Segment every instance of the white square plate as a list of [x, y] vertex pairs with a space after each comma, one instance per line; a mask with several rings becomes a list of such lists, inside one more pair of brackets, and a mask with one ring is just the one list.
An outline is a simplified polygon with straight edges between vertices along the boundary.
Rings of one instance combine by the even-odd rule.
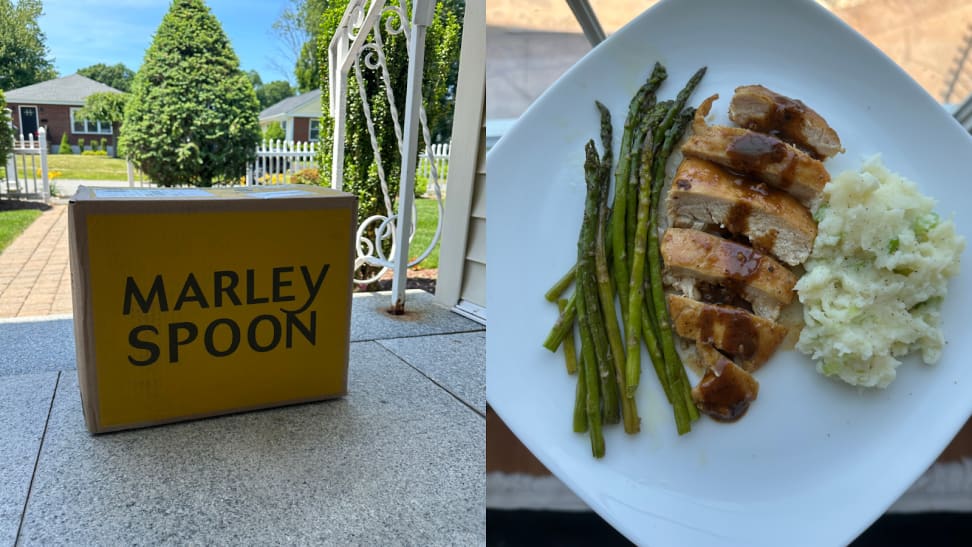
[[672, 414], [650, 366], [645, 367], [637, 399], [643, 432], [627, 437], [619, 425], [606, 428], [606, 458], [592, 459], [588, 436], [570, 431], [575, 379], [565, 373], [562, 353], [549, 353], [540, 345], [556, 316], [556, 307], [543, 299], [543, 292], [574, 262], [584, 197], [583, 144], [598, 135], [597, 98], [613, 111], [616, 152], [628, 102], [657, 59], [670, 73], [658, 96], [672, 99], [694, 70], [706, 64], [708, 73], [690, 101], [694, 106], [711, 93], [721, 94], [713, 109], [722, 124], [735, 86], [757, 83], [803, 101], [823, 115], [840, 134], [847, 152], [827, 162], [831, 174], [859, 167], [864, 157], [880, 152], [889, 168], [918, 183], [921, 191], [938, 199], [940, 214], [954, 216], [958, 233], [967, 235], [972, 221], [972, 138], [929, 96], [888, 58], [825, 9], [810, 1], [680, 0], [660, 2], [591, 52], [544, 94], [488, 155], [488, 402], [521, 440], [556, 475], [621, 532], [638, 543], [681, 545], [829, 545], [849, 542], [887, 509], [941, 452], [972, 411], [972, 337], [963, 316], [972, 306], [969, 264], [953, 282], [942, 312], [947, 345], [941, 362], [930, 368], [909, 357], [888, 389], [861, 391], [816, 374], [811, 360], [794, 351], [779, 352], [757, 375], [761, 393], [745, 418], [727, 426], [703, 417], [686, 437], [676, 435]]

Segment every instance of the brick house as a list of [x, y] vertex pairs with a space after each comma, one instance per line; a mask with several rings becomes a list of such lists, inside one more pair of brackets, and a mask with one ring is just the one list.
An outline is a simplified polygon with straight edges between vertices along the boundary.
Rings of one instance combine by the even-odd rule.
[[280, 123], [286, 134], [286, 140], [304, 142], [317, 142], [319, 138], [319, 124], [322, 113], [321, 104], [321, 92], [319, 88], [296, 96], [287, 98], [264, 109], [259, 115], [259, 122], [262, 130], [275, 121]]
[[108, 122], [92, 122], [75, 119], [75, 113], [82, 107], [87, 96], [96, 92], [122, 92], [109, 86], [77, 74], [47, 81], [4, 92], [16, 133], [25, 135], [32, 134], [36, 137], [38, 127], [46, 127], [48, 143], [53, 145], [53, 151], [57, 150], [63, 134], [67, 133], [69, 141], [74, 147], [78, 144], [78, 139], [84, 139], [89, 142], [106, 136], [109, 144], [113, 144], [112, 125]]

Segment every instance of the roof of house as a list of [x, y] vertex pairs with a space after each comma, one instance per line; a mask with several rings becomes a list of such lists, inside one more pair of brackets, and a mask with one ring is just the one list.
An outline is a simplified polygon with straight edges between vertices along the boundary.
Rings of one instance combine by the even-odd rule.
[[259, 119], [261, 120], [287, 114], [313, 101], [320, 102], [321, 98], [321, 89], [316, 89], [302, 94], [286, 98], [268, 107], [259, 113]]
[[112, 92], [121, 93], [121, 91], [109, 86], [78, 74], [46, 81], [15, 89], [5, 92], [6, 101], [10, 103], [25, 103], [82, 105], [86, 97], [96, 92]]

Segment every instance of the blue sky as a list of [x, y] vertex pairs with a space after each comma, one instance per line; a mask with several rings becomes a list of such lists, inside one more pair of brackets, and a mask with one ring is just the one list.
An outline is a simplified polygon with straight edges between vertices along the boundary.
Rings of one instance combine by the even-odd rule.
[[[111, 65], [121, 62], [133, 70], [137, 70], [157, 28], [170, 5], [169, 0], [43, 0], [44, 14], [39, 21], [56, 68], [61, 76], [72, 74], [77, 70], [100, 62]], [[271, 25], [290, 2], [286, 0], [206, 0], [207, 4], [221, 23], [244, 70], [256, 69], [265, 82], [281, 79], [295, 80], [291, 68], [286, 75], [273, 67], [273, 61], [290, 68], [290, 63], [281, 51], [281, 42], [271, 33]]]

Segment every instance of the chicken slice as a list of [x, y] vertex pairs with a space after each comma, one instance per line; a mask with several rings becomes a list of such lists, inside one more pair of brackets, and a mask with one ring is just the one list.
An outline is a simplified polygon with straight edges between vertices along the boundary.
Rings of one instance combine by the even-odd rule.
[[838, 135], [819, 114], [799, 100], [780, 95], [760, 85], [749, 85], [736, 88], [728, 110], [730, 119], [744, 128], [765, 133], [770, 133], [807, 151], [816, 159], [826, 159], [843, 151]]
[[751, 304], [755, 314], [775, 320], [779, 315], [780, 308], [793, 300], [796, 277], [788, 269], [772, 258], [744, 245], [693, 229], [670, 228], [663, 235], [660, 247], [666, 273], [685, 296], [697, 298], [697, 286], [685, 281], [690, 280], [718, 285], [729, 289]]
[[714, 125], [708, 126], [704, 120], [718, 94], [704, 100], [698, 109], [693, 124], [693, 135], [681, 146], [684, 155], [714, 162], [763, 181], [792, 195], [806, 207], [814, 209], [819, 202], [823, 187], [831, 179], [822, 163], [800, 150], [773, 136], [741, 128]]
[[677, 169], [667, 200], [667, 209], [670, 221], [676, 227], [702, 229], [707, 226], [718, 226], [735, 235], [745, 236], [757, 250], [771, 254], [792, 266], [802, 264], [810, 254], [818, 228], [809, 211], [788, 194], [733, 174], [717, 164], [696, 158], [686, 158]]
[[719, 421], [735, 421], [743, 416], [758, 395], [759, 385], [754, 377], [710, 346], [699, 350], [699, 354], [706, 366], [706, 371], [701, 380], [691, 391], [693, 399], [700, 411]]
[[669, 294], [667, 300], [674, 329], [679, 336], [709, 345], [732, 356], [746, 371], [753, 372], [765, 364], [774, 353], [786, 336], [788, 329], [778, 323], [756, 316], [738, 308], [701, 302], [677, 295]]

